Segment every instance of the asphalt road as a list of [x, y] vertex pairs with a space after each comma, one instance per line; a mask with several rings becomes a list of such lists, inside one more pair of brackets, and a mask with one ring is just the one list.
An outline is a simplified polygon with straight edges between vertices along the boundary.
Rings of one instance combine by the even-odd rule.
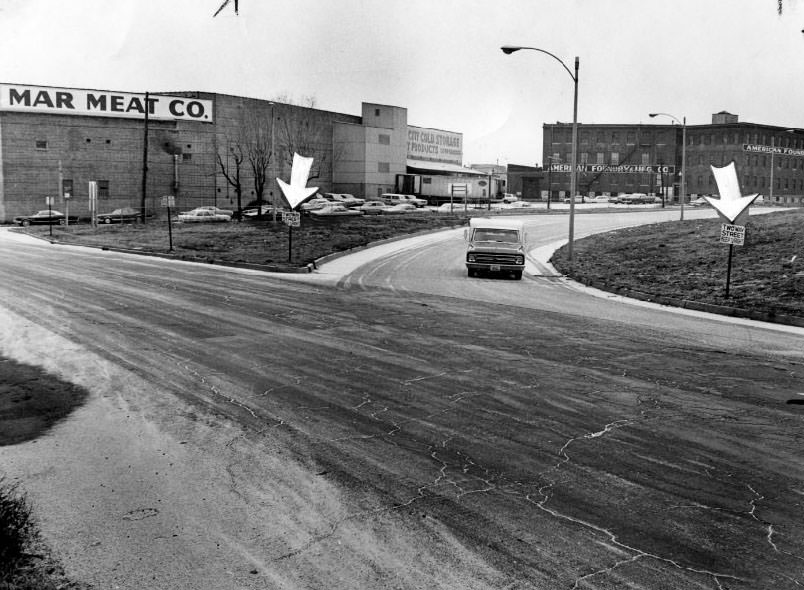
[[[97, 358], [115, 379], [95, 378], [105, 399], [120, 389], [126, 414], [139, 416], [139, 434], [118, 452], [175, 456], [156, 476], [150, 458], [120, 474], [104, 465], [103, 451], [93, 459], [63, 456], [73, 472], [125, 478], [149, 495], [148, 501], [124, 498], [130, 509], [116, 525], [114, 541], [84, 533], [62, 554], [80, 574], [117, 560], [116, 575], [100, 571], [95, 578], [122, 587], [143, 587], [143, 569], [154, 573], [150, 587], [183, 587], [164, 572], [180, 561], [185, 587], [306, 588], [794, 588], [804, 585], [804, 474], [801, 406], [786, 403], [804, 394], [804, 331], [634, 305], [577, 288], [534, 260], [524, 281], [467, 278], [462, 263], [462, 239], [454, 232], [441, 239], [397, 244], [379, 260], [367, 254], [326, 264], [315, 276], [285, 277], [25, 242], [0, 241], [0, 302], [13, 314]], [[3, 457], [16, 473], [34, 475], [37, 496], [47, 498], [46, 458], [27, 468], [32, 446]], [[537, 217], [529, 225], [535, 248], [565, 237], [566, 217]], [[636, 221], [636, 216], [578, 216], [578, 233]], [[66, 432], [89, 431], [103, 419], [100, 412], [77, 417]], [[91, 520], [89, 501], [77, 496], [69, 509]], [[83, 487], [81, 496], [111, 499]], [[56, 450], [61, 433], [44, 442]], [[51, 537], [68, 534], [54, 525]]]

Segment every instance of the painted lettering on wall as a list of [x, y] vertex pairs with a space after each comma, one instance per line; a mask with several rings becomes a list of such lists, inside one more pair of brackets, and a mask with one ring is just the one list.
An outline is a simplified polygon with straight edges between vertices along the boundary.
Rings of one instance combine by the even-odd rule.
[[150, 119], [187, 120], [206, 122], [213, 122], [213, 101], [191, 98], [150, 94], [146, 103], [145, 94], [115, 92], [17, 85], [0, 84], [0, 110], [44, 113], [134, 118], [145, 118], [146, 110]]
[[462, 165], [462, 134], [439, 130], [408, 126], [408, 158]]

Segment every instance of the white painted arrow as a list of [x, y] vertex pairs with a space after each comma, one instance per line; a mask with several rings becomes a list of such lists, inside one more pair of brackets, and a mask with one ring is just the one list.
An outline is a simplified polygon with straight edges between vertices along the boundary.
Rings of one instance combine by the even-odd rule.
[[718, 168], [714, 166], [710, 166], [718, 187], [720, 198], [716, 199], [709, 197], [704, 197], [709, 204], [717, 210], [720, 215], [726, 219], [729, 223], [733, 223], [753, 202], [759, 194], [755, 194], [743, 197], [740, 192], [738, 179], [734, 162], [732, 161], [728, 166]]
[[313, 161], [313, 158], [304, 157], [294, 152], [290, 183], [289, 185], [280, 179], [276, 178], [285, 198], [292, 209], [294, 209], [318, 191], [318, 187], [308, 187], [306, 186]]

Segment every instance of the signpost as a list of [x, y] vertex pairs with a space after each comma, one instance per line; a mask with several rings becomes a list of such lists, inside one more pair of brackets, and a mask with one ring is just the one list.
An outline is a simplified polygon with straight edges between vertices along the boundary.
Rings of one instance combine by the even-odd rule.
[[292, 227], [300, 227], [300, 221], [301, 217], [300, 212], [294, 211], [283, 211], [282, 217], [283, 222], [288, 226], [288, 263], [292, 262]]
[[744, 245], [746, 227], [741, 225], [722, 224], [720, 238], [720, 243], [729, 244], [729, 250], [727, 268], [727, 274], [725, 292], [725, 298], [729, 297], [733, 250], [734, 245]]
[[450, 210], [451, 214], [453, 211], [453, 202], [455, 196], [463, 196], [464, 204], [464, 209], [466, 213], [466, 200], [468, 195], [469, 189], [468, 183], [448, 183], [451, 198], [450, 205], [451, 205]]
[[96, 181], [89, 181], [88, 186], [89, 205], [90, 217], [93, 228], [97, 228], [96, 209], [97, 198], [98, 190], [98, 186]]
[[163, 207], [166, 207], [167, 211], [168, 224], [169, 234], [169, 251], [173, 251], [172, 238], [171, 208], [175, 206], [175, 196], [171, 195], [166, 195], [161, 197], [161, 203]]
[[46, 203], [48, 207], [49, 215], [49, 234], [52, 238], [52, 227], [53, 223], [52, 216], [52, 211], [53, 197], [46, 197]]

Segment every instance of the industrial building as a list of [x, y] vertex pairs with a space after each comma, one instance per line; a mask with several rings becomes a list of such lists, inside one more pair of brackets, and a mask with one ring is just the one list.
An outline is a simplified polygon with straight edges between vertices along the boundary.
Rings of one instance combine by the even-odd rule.
[[324, 192], [343, 192], [369, 198], [395, 191], [401, 182], [408, 182], [424, 175], [472, 176], [479, 173], [463, 168], [463, 138], [461, 133], [408, 125], [406, 108], [363, 102], [360, 115], [338, 113], [273, 101], [203, 92], [138, 93], [0, 83], [0, 223], [47, 207], [46, 197], [54, 197], [53, 208], [81, 217], [90, 215], [90, 194], [96, 194], [96, 211], [104, 212], [120, 207], [145, 208], [149, 214], [161, 215], [161, 196], [174, 195], [176, 208], [183, 210], [206, 204], [235, 209], [257, 202], [283, 203], [275, 178], [289, 179], [294, 151], [314, 159], [308, 183]]
[[[578, 124], [578, 193], [587, 196], [637, 192], [664, 196], [670, 201], [679, 202], [682, 158], [686, 163], [686, 192], [688, 199], [717, 193], [717, 188], [709, 166], [721, 167], [734, 160], [743, 193], [761, 193], [771, 203], [800, 205], [804, 199], [804, 130], [752, 123], [740, 123], [737, 115], [723, 111], [712, 116], [712, 123], [708, 125], [686, 125], [622, 124]], [[543, 125], [544, 185], [541, 189], [542, 198], [546, 199], [548, 189], [552, 200], [569, 196], [572, 144], [572, 123], [557, 123]], [[682, 139], [686, 133], [686, 150]]]

